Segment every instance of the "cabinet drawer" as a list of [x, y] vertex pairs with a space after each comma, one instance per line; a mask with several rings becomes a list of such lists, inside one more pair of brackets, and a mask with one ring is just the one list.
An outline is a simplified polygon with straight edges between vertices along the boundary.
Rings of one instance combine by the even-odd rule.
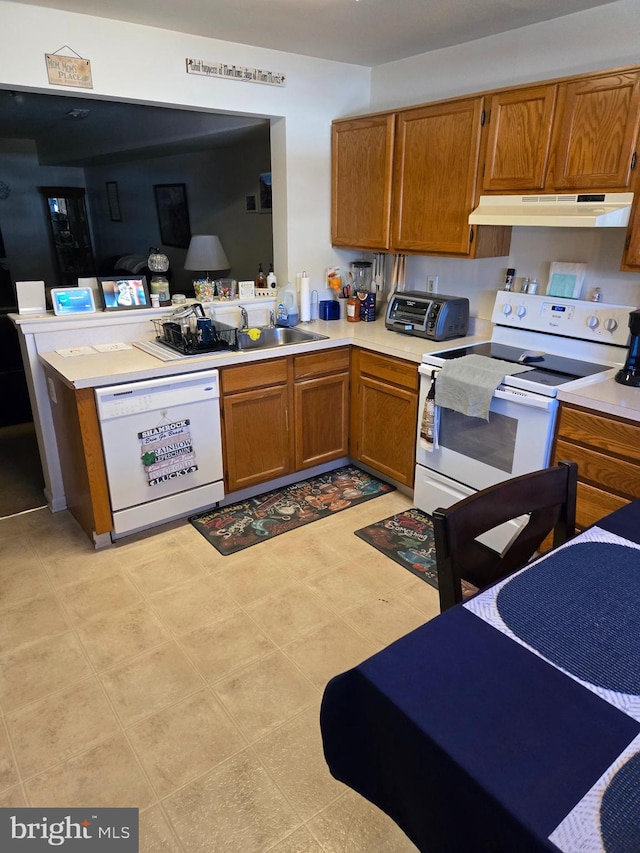
[[640, 426], [610, 418], [603, 417], [596, 414], [562, 406], [560, 422], [558, 433], [559, 437], [585, 445], [589, 445], [640, 462]]
[[608, 493], [591, 485], [579, 482], [577, 490], [577, 500], [576, 523], [579, 528], [584, 528], [596, 523], [602, 518], [629, 503], [626, 499]]
[[250, 363], [246, 365], [220, 368], [222, 394], [227, 394], [245, 390], [251, 390], [264, 387], [287, 383], [288, 375], [287, 358], [283, 358]]
[[294, 374], [295, 380], [305, 379], [336, 372], [348, 371], [350, 363], [350, 352], [348, 347], [326, 350], [303, 355], [294, 356]]
[[359, 350], [359, 366], [361, 374], [366, 374], [401, 387], [417, 391], [418, 387], [418, 365], [410, 362], [384, 356], [364, 350]]
[[578, 465], [578, 476], [581, 481], [586, 481], [630, 498], [640, 498], [640, 467], [626, 461], [609, 456], [594, 450], [565, 442], [561, 439], [557, 442], [555, 454], [557, 459], [566, 459], [575, 461]]

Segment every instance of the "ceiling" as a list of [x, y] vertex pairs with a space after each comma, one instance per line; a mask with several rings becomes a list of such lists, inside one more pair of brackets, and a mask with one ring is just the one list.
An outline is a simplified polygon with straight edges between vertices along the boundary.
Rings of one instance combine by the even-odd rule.
[[11, 0], [16, 2], [124, 21], [238, 43], [372, 67], [437, 49], [459, 44], [604, 5], [617, 0], [185, 0], [178, 2], [149, 0]]
[[0, 136], [4, 139], [29, 139], [35, 141], [39, 163], [44, 166], [72, 166], [79, 167], [117, 163], [223, 147], [260, 139], [269, 145], [269, 120], [191, 110], [182, 110], [45, 93], [15, 92], [0, 89]]

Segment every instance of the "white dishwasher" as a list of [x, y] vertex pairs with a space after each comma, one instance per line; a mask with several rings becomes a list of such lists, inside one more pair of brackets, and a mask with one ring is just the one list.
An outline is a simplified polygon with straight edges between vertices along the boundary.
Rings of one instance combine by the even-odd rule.
[[217, 369], [104, 387], [95, 390], [114, 525], [112, 539], [210, 507], [224, 497], [219, 397], [219, 378]]

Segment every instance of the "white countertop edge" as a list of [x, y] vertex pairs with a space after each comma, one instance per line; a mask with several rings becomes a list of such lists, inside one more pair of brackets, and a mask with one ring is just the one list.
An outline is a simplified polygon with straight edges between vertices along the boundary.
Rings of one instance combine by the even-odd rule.
[[616, 383], [614, 377], [620, 368], [613, 368], [592, 381], [569, 390], [558, 390], [558, 400], [592, 410], [599, 413], [640, 423], [640, 389]]
[[229, 352], [189, 358], [184, 360], [163, 362], [138, 348], [70, 357], [65, 357], [54, 351], [39, 354], [40, 362], [55, 373], [64, 383], [75, 389], [88, 388], [189, 373], [212, 368], [249, 363], [343, 346], [352, 345], [420, 364], [423, 353], [440, 349], [458, 342], [465, 345], [487, 340], [491, 333], [491, 321], [476, 320], [473, 325], [474, 334], [444, 342], [436, 342], [387, 330], [383, 318], [379, 318], [373, 323], [350, 323], [346, 320], [330, 321], [319, 320], [300, 324], [300, 328], [326, 335], [328, 339], [255, 351]]

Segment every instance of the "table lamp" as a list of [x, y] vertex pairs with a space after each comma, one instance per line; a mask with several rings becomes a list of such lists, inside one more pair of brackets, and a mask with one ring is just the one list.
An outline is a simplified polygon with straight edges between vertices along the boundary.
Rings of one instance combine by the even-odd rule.
[[205, 301], [210, 301], [213, 295], [209, 273], [230, 269], [230, 265], [220, 240], [216, 235], [192, 235], [185, 261], [185, 269], [192, 270], [204, 271], [206, 276], [204, 280], [194, 280], [194, 290], [196, 298]]

